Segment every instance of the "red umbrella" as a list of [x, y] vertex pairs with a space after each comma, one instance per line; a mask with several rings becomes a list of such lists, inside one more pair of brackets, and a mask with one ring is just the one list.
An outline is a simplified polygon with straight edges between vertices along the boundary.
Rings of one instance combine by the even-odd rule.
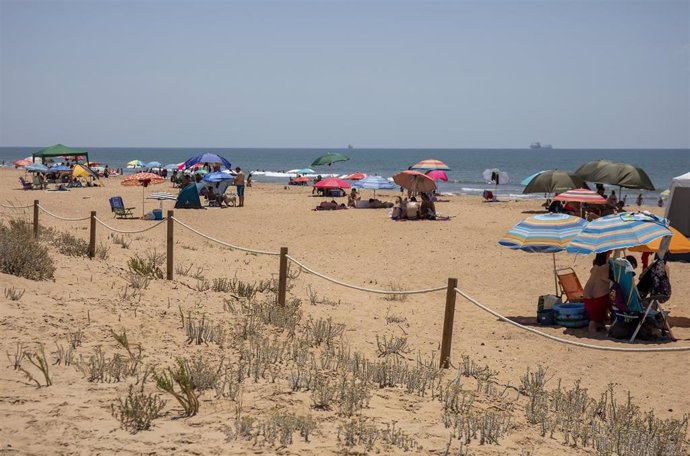
[[21, 167], [26, 166], [32, 163], [31, 161], [24, 159], [23, 160], [19, 160], [14, 162], [15, 167]]
[[438, 180], [446, 182], [448, 182], [448, 178], [446, 173], [444, 171], [440, 170], [433, 170], [426, 173], [426, 175], [432, 179], [438, 181]]
[[344, 179], [351, 180], [359, 180], [363, 179], [367, 177], [367, 174], [361, 172], [357, 172], [350, 175], [344, 177]]
[[565, 192], [561, 193], [554, 198], [556, 200], [574, 202], [580, 202], [592, 204], [606, 204], [607, 200], [595, 192], [587, 189], [572, 189]]
[[316, 188], [332, 189], [339, 188], [350, 188], [350, 184], [344, 180], [336, 178], [326, 178], [313, 185]]
[[417, 171], [407, 170], [393, 176], [394, 182], [402, 187], [415, 192], [422, 192], [427, 193], [437, 189], [435, 181], [426, 175]]
[[302, 176], [300, 177], [299, 177], [292, 179], [292, 182], [296, 182], [300, 183], [304, 182], [305, 183], [310, 181], [311, 180], [307, 177]]
[[144, 215], [144, 189], [148, 186], [162, 183], [166, 181], [166, 179], [156, 174], [150, 173], [141, 172], [127, 177], [120, 182], [124, 186], [142, 186], [142, 219]]

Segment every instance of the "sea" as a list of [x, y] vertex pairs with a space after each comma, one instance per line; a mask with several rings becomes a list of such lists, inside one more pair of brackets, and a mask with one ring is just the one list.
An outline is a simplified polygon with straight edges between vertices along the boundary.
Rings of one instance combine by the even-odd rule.
[[[485, 189], [496, 190], [481, 176], [485, 170], [496, 168], [508, 174], [508, 182], [502, 181], [497, 190], [500, 198], [543, 198], [545, 195], [522, 195], [524, 187], [520, 182], [527, 177], [541, 170], [554, 169], [573, 171], [587, 161], [601, 159], [631, 163], [645, 170], [654, 184], [656, 191], [643, 191], [643, 197], [647, 203], [656, 202], [663, 191], [669, 188], [673, 177], [690, 171], [690, 149], [440, 149], [368, 149], [364, 148], [330, 149], [300, 148], [133, 148], [77, 147], [88, 152], [90, 160], [109, 165], [110, 168], [126, 168], [127, 162], [136, 159], [146, 163], [156, 161], [163, 164], [178, 163], [200, 153], [211, 152], [225, 157], [234, 166], [239, 166], [247, 173], [254, 172], [253, 181], [286, 185], [290, 177], [284, 172], [294, 169], [308, 168], [315, 158], [328, 152], [339, 152], [349, 157], [348, 161], [335, 163], [331, 166], [311, 167], [318, 175], [343, 175], [355, 172], [361, 172], [389, 177], [424, 159], [439, 159], [452, 168], [447, 173], [449, 181], [439, 183], [439, 192], [458, 194], [481, 194]], [[0, 147], [0, 166], [11, 166], [14, 161], [25, 158], [40, 147]], [[633, 203], [641, 191], [623, 189], [623, 194], [628, 196], [628, 203]], [[135, 171], [125, 169], [126, 173]]]

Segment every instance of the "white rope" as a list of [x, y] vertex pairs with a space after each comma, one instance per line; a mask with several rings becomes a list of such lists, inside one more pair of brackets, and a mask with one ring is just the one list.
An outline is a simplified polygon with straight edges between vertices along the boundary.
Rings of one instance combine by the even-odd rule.
[[454, 291], [481, 309], [510, 324], [519, 328], [549, 339], [566, 344], [584, 348], [606, 351], [627, 352], [669, 352], [690, 351], [690, 346], [678, 347], [661, 347], [639, 348], [631, 348], [604, 346], [584, 343], [565, 339], [545, 333], [536, 329], [525, 326], [510, 319], [504, 316], [482, 304], [458, 288], [454, 288]]
[[442, 286], [434, 288], [415, 290], [383, 290], [366, 288], [346, 283], [317, 272], [309, 268], [291, 256], [287, 255], [287, 258], [308, 272], [336, 284], [353, 289], [361, 291], [387, 295], [394, 294], [407, 295], [429, 293], [444, 290], [448, 287], [446, 286]]
[[74, 218], [62, 217], [55, 214], [49, 211], [39, 204], [38, 206], [40, 210], [51, 216], [64, 221], [82, 221], [87, 220], [91, 217], [89, 216], [88, 216], [80, 218]]
[[16, 209], [22, 209], [29, 208], [33, 207], [33, 204], [28, 205], [24, 206], [19, 206], [7, 205], [0, 203], [0, 207], [1, 206], [5, 208]]
[[209, 240], [232, 249], [243, 251], [245, 252], [259, 254], [275, 256], [279, 256], [281, 254], [278, 252], [272, 252], [256, 250], [233, 245], [207, 235], [193, 228], [174, 217], [172, 217], [172, 221], [173, 220], [182, 226], [193, 232], [198, 235]]
[[155, 224], [140, 230], [120, 230], [110, 226], [97, 217], [94, 217], [97, 222], [106, 228], [114, 232], [124, 234], [135, 234], [144, 232], [155, 228], [165, 222], [165, 220], [159, 222]]

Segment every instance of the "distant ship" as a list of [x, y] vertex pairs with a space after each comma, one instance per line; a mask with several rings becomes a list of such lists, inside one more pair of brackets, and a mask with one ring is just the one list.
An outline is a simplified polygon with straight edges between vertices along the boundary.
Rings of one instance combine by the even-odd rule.
[[530, 149], [552, 149], [552, 145], [550, 144], [542, 144], [539, 142], [535, 142], [530, 145]]

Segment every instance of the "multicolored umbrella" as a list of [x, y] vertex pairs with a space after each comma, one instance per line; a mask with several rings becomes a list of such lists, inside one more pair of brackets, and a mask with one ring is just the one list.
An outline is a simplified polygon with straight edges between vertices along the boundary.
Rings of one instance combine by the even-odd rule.
[[584, 181], [580, 176], [560, 170], [549, 170], [539, 173], [530, 180], [523, 191], [523, 194], [536, 193], [560, 193], [571, 189], [580, 188], [584, 185]]
[[413, 170], [417, 170], [428, 171], [437, 170], [448, 171], [451, 169], [445, 163], [439, 160], [433, 159], [427, 159], [417, 163], [410, 168]]
[[121, 185], [126, 186], [142, 186], [142, 219], [144, 216], [144, 205], [145, 201], [144, 189], [150, 185], [160, 184], [166, 181], [166, 179], [156, 174], [140, 172], [127, 177], [121, 181]]
[[336, 178], [327, 178], [316, 183], [313, 187], [318, 188], [330, 189], [341, 188], [345, 189], [346, 188], [350, 188], [350, 184], [344, 180]]
[[441, 170], [433, 170], [426, 173], [427, 176], [436, 181], [439, 181], [448, 182], [448, 178], [446, 172]]
[[329, 153], [316, 158], [311, 164], [311, 166], [319, 166], [326, 165], [330, 166], [336, 162], [346, 161], [350, 158], [340, 153]]
[[[673, 234], [668, 248], [668, 252], [673, 254], [690, 253], [690, 240], [672, 226], [668, 227]], [[647, 244], [630, 248], [630, 251], [637, 252], [643, 252], [652, 253], [656, 252], [660, 249], [662, 237], [655, 240]]]
[[411, 170], [407, 170], [393, 176], [393, 181], [400, 186], [406, 189], [416, 192], [421, 192], [426, 193], [431, 192], [437, 189], [435, 181], [426, 175], [418, 171]]
[[132, 160], [128, 162], [126, 167], [131, 169], [134, 168], [139, 168], [144, 167], [145, 163], [139, 160]]
[[587, 224], [584, 219], [566, 214], [540, 214], [527, 218], [516, 225], [499, 241], [499, 245], [505, 246], [515, 250], [520, 250], [531, 253], [553, 253], [554, 278], [556, 287], [556, 294], [558, 294], [558, 286], [556, 274], [556, 264], [555, 253], [564, 250], [569, 243], [578, 235]]
[[572, 189], [562, 193], [553, 198], [556, 200], [570, 202], [578, 202], [592, 204], [606, 204], [607, 200], [597, 193], [591, 190], [585, 189]]
[[584, 254], [599, 253], [619, 249], [624, 249], [647, 244], [662, 237], [673, 235], [668, 226], [668, 220], [647, 212], [626, 212], [602, 217], [591, 221], [571, 242], [565, 249], [570, 253], [580, 253]]

